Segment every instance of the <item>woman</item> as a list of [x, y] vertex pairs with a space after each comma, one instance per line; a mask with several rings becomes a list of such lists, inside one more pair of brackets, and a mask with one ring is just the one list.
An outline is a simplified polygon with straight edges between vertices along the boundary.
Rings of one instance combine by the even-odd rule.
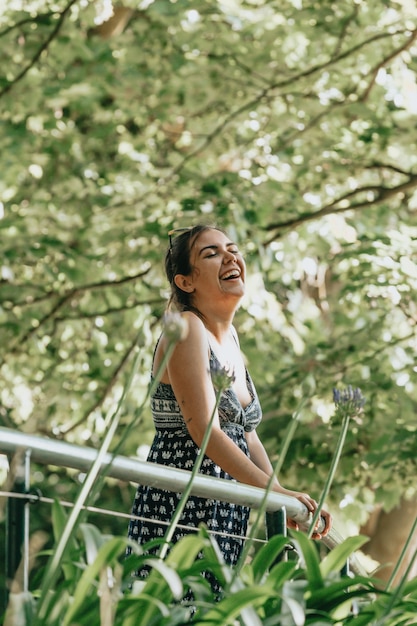
[[[237, 246], [221, 229], [198, 225], [182, 232], [172, 239], [165, 260], [166, 273], [171, 286], [171, 302], [187, 322], [188, 333], [185, 339], [177, 344], [151, 400], [156, 433], [147, 461], [191, 470], [215, 406], [215, 393], [209, 370], [222, 367], [234, 372], [235, 379], [231, 387], [222, 394], [201, 469], [202, 473], [266, 489], [273, 470], [265, 450], [256, 433], [256, 427], [261, 419], [261, 409], [255, 389], [242, 357], [232, 320], [245, 291], [246, 267]], [[173, 540], [177, 540], [187, 532], [183, 525], [196, 527], [203, 522], [214, 533], [226, 563], [234, 566], [240, 556], [250, 511], [247, 507], [190, 496]], [[139, 486], [132, 510], [133, 515], [149, 519], [155, 522], [130, 520], [129, 536], [140, 543], [164, 536], [168, 526], [157, 521], [170, 522], [181, 495], [149, 487]], [[316, 501], [307, 494], [286, 489], [274, 478], [272, 490], [295, 497], [313, 513], [317, 507]], [[162, 335], [155, 349], [153, 375], [157, 372], [167, 347], [167, 339]], [[331, 524], [330, 514], [321, 511], [326, 523], [322, 535], [328, 534]], [[297, 527], [290, 519], [289, 526]]]

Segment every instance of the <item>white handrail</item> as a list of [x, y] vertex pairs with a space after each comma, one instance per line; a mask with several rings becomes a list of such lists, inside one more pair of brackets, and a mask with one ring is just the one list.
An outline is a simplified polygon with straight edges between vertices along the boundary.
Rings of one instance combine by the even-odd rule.
[[[20, 432], [6, 428], [0, 428], [0, 453], [6, 454], [30, 450], [32, 460], [40, 463], [72, 468], [87, 472], [96, 458], [97, 450], [39, 436]], [[118, 455], [107, 454], [102, 466], [109, 477], [177, 492], [183, 492], [190, 479], [191, 472]], [[239, 504], [254, 508], [260, 508], [265, 496], [265, 491], [259, 488], [214, 477], [199, 475], [193, 480], [192, 495]], [[274, 512], [285, 507], [287, 516], [302, 524], [309, 522], [309, 513], [306, 507], [295, 498], [273, 492], [269, 492], [266, 499], [266, 511]]]
[[[36, 462], [62, 467], [67, 467], [87, 472], [96, 458], [97, 450], [48, 438], [0, 427], [0, 454], [7, 454], [30, 451], [30, 459]], [[190, 479], [190, 472], [166, 466], [117, 455], [107, 454], [103, 462], [103, 467], [109, 477], [177, 492], [183, 492]], [[198, 475], [194, 478], [191, 494], [198, 496], [258, 508], [262, 506], [265, 496], [265, 490], [239, 483], [202, 475]], [[270, 491], [266, 497], [266, 512], [273, 513], [285, 507], [286, 515], [299, 523], [301, 528], [307, 529], [311, 516], [306, 507], [295, 498]], [[333, 527], [327, 536], [321, 540], [331, 550], [344, 539]], [[351, 554], [350, 562], [351, 570], [360, 575], [366, 575], [360, 563]]]

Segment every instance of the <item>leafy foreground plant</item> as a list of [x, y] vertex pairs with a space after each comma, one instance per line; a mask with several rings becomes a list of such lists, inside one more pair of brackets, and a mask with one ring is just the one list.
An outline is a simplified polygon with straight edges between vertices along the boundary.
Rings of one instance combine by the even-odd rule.
[[[258, 551], [251, 562], [245, 564], [237, 576], [223, 561], [216, 542], [203, 527], [175, 544], [164, 559], [146, 554], [144, 550], [156, 546], [151, 544], [142, 548], [125, 537], [105, 536], [92, 524], [81, 524], [76, 537], [72, 537], [57, 583], [49, 592], [49, 611], [43, 626], [179, 626], [187, 624], [214, 626], [242, 625], [250, 626], [282, 624], [288, 626], [343, 624], [352, 626], [414, 624], [417, 611], [417, 581], [412, 581], [388, 592], [377, 588], [373, 580], [365, 576], [349, 577], [340, 573], [349, 556], [367, 540], [363, 537], [351, 537], [336, 547], [320, 561], [316, 543], [300, 532], [294, 532], [292, 538], [276, 535]], [[4, 626], [34, 626], [37, 622], [33, 598], [29, 597], [6, 616]], [[65, 512], [57, 502], [53, 510], [54, 533], [59, 536], [67, 521]], [[289, 542], [294, 546], [298, 559], [289, 561], [278, 560]], [[223, 587], [223, 593], [219, 598], [208, 583], [207, 572], [212, 573]], [[144, 565], [149, 565], [150, 573], [146, 581], [134, 581], [132, 575]], [[127, 558], [123, 558], [128, 544], [134, 552]]]
[[[245, 564], [238, 577], [232, 577], [232, 570], [224, 564], [215, 540], [201, 527], [196, 534], [186, 536], [174, 545], [164, 560], [144, 553], [141, 547], [124, 537], [104, 537], [94, 525], [82, 524], [77, 538], [71, 543], [67, 561], [63, 564], [61, 577], [55, 588], [50, 590], [50, 611], [43, 625], [49, 626], [178, 626], [189, 624], [212, 626], [249, 626], [346, 624], [351, 626], [413, 624], [417, 610], [417, 580], [403, 586], [401, 595], [377, 589], [372, 579], [362, 576], [351, 577], [339, 574], [348, 557], [367, 540], [363, 537], [353, 537], [346, 540], [320, 561], [316, 543], [300, 532], [294, 532], [292, 540], [278, 534], [261, 548], [250, 563]], [[34, 617], [30, 610], [6, 619], [5, 626], [32, 626]], [[299, 558], [291, 561], [278, 560], [288, 543], [293, 543]], [[212, 573], [221, 584], [224, 593], [218, 598], [207, 580], [207, 572]], [[150, 573], [145, 581], [132, 581], [132, 574], [143, 565], [149, 565]], [[54, 511], [55, 532], [59, 532], [65, 520], [63, 512], [57, 504]], [[132, 546], [133, 552], [126, 560], [124, 556], [127, 543]]]
[[[55, 544], [45, 569], [40, 590], [35, 604], [31, 595], [27, 593], [10, 593], [8, 610], [6, 611], [5, 622], [13, 625], [29, 623], [39, 626], [45, 626], [54, 610], [53, 600], [50, 591], [55, 588], [61, 573], [67, 569], [68, 553], [74, 542], [74, 537], [84, 518], [86, 507], [94, 498], [95, 494], [99, 493], [111, 461], [105, 467], [104, 460], [106, 455], [109, 450], [120, 422], [121, 411], [137, 370], [140, 354], [138, 347], [139, 334], [136, 343], [136, 355], [121, 395], [114, 410], [109, 416], [107, 421], [108, 427], [96, 457], [85, 478], [70, 514], [58, 532], [54, 528]], [[165, 315], [164, 322], [164, 330], [168, 343], [166, 352], [154, 379], [150, 385], [146, 396], [136, 415], [124, 432], [117, 447], [113, 451], [113, 455], [117, 453], [140, 418], [154, 387], [158, 382], [177, 343], [186, 337], [188, 327], [185, 320], [178, 314], [173, 313]]]

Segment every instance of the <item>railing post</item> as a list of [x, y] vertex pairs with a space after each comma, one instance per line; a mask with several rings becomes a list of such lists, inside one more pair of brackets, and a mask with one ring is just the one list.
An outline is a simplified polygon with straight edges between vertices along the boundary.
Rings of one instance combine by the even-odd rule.
[[[267, 539], [269, 539], [275, 535], [279, 534], [280, 535], [287, 536], [287, 518], [286, 509], [287, 508], [283, 507], [275, 512], [266, 512], [266, 531]], [[277, 562], [287, 560], [287, 551], [285, 550], [277, 557]]]
[[[26, 592], [29, 590], [29, 551], [30, 529], [30, 513], [31, 501], [27, 499], [24, 506], [24, 521], [23, 552], [23, 591]], [[26, 450], [25, 455], [25, 493], [29, 495], [31, 488], [31, 450]]]
[[[8, 596], [10, 586], [17, 573], [20, 564], [22, 563], [22, 577], [20, 581], [23, 591], [28, 591], [29, 565], [29, 503], [26, 499], [9, 497], [7, 502], [6, 515], [6, 528], [5, 536], [6, 540], [5, 553], [5, 564], [6, 586], [4, 593], [4, 605], [7, 606]], [[10, 459], [11, 471], [14, 475], [11, 491], [22, 494], [29, 493], [30, 487], [30, 450], [26, 450], [24, 459], [18, 454], [12, 459]]]
[[349, 558], [348, 558], [345, 564], [342, 568], [340, 574], [343, 576], [350, 576], [351, 572], [350, 571], [350, 562]]

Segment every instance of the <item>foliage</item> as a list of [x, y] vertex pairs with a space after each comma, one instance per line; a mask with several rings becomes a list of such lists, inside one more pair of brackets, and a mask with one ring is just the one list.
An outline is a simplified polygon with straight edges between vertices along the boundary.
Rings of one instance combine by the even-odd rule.
[[[132, 544], [133, 554], [126, 559], [123, 555], [129, 541], [126, 537], [104, 536], [92, 524], [81, 524], [79, 537], [71, 543], [71, 549], [63, 565], [60, 578], [50, 593], [47, 613], [39, 620], [33, 598], [24, 593], [14, 597], [14, 613], [6, 615], [5, 626], [68, 626], [73, 625], [108, 626], [179, 626], [185, 623], [218, 626], [241, 624], [248, 626], [282, 624], [364, 624], [383, 625], [405, 624], [415, 613], [417, 598], [417, 581], [402, 586], [400, 595], [395, 588], [389, 592], [380, 591], [367, 577], [341, 575], [340, 571], [354, 549], [358, 549], [367, 538], [353, 537], [346, 540], [320, 561], [314, 542], [295, 530], [293, 540], [277, 535], [261, 548], [251, 563], [247, 563], [237, 578], [232, 576], [230, 568], [224, 565], [216, 543], [203, 528], [179, 541], [164, 560], [143, 553], [137, 544]], [[150, 566], [150, 574], [144, 582], [131, 584], [131, 574], [145, 563]], [[296, 547], [301, 560], [279, 560], [289, 541]], [[207, 572], [213, 572], [223, 588], [222, 596], [212, 589], [206, 578]], [[62, 512], [54, 518], [62, 519]]]
[[[107, 3], [72, 0], [4, 0], [0, 8], [1, 68], [0, 86], [2, 165], [0, 196], [2, 257], [0, 272], [0, 416], [4, 425], [98, 446], [121, 394], [137, 344], [140, 348], [139, 367], [130, 399], [124, 406], [118, 436], [135, 417], [147, 392], [151, 357], [167, 295], [161, 259], [169, 228], [202, 220], [221, 222], [245, 249], [249, 269], [248, 294], [235, 322], [266, 414], [260, 433], [274, 459], [290, 417], [303, 396], [307, 401], [281, 477], [287, 484], [319, 492], [328, 470], [341, 425], [330, 420], [331, 404], [327, 390], [347, 380], [367, 391], [367, 413], [353, 421], [330, 497], [335, 508], [346, 493], [352, 503], [343, 511], [361, 521], [374, 500], [389, 508], [415, 488], [415, 416], [417, 397], [415, 381], [417, 265], [415, 259], [417, 184], [415, 141], [417, 28], [415, 7], [404, 0], [218, 2], [209, 0], [197, 6], [186, 0], [125, 1], [109, 23], [100, 23], [100, 10]], [[148, 414], [128, 440], [124, 452], [131, 455], [152, 436]], [[44, 492], [53, 489], [52, 473], [38, 480]]]

